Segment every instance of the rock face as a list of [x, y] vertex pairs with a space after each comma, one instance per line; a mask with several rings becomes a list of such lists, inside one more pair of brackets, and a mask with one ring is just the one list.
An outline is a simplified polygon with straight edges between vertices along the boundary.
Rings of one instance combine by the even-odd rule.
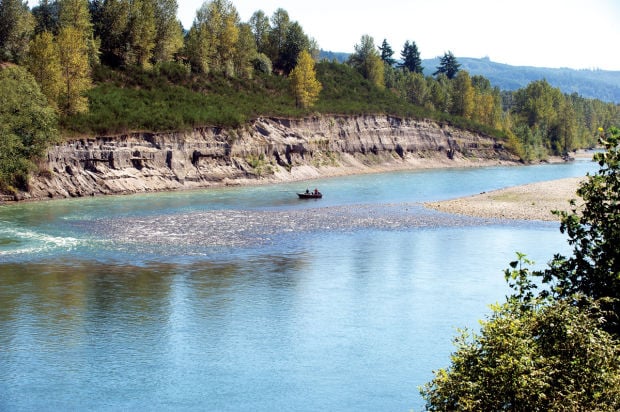
[[39, 199], [186, 189], [222, 185], [291, 181], [333, 175], [410, 168], [462, 166], [517, 161], [499, 142], [493, 139], [428, 121], [407, 120], [388, 116], [323, 116], [301, 119], [260, 118], [239, 129], [202, 128], [182, 133], [132, 133], [127, 135], [73, 140], [50, 148], [40, 173], [32, 178], [29, 192], [18, 195], [18, 199]]

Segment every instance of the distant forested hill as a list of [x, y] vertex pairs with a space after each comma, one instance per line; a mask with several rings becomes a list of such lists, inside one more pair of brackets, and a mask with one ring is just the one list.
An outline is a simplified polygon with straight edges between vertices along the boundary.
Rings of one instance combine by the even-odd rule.
[[[461, 69], [468, 71], [472, 75], [481, 75], [488, 79], [493, 86], [497, 86], [502, 90], [514, 90], [525, 87], [532, 81], [544, 79], [551, 85], [568, 94], [576, 93], [585, 98], [591, 98], [614, 103], [620, 103], [620, 71], [591, 70], [587, 69], [579, 70], [564, 68], [543, 68], [524, 66], [514, 66], [493, 62], [488, 58], [471, 58], [457, 57], [457, 61], [461, 64]], [[432, 75], [436, 70], [440, 57], [423, 60], [424, 75]]]
[[[461, 64], [461, 69], [468, 71], [472, 75], [481, 75], [488, 79], [493, 86], [497, 86], [502, 90], [510, 91], [523, 88], [533, 81], [545, 79], [551, 85], [568, 94], [576, 93], [585, 98], [598, 99], [605, 102], [620, 103], [620, 71], [590, 70], [577, 70], [565, 68], [543, 68], [524, 66], [513, 66], [494, 62], [487, 58], [471, 58], [457, 57], [457, 61]], [[320, 58], [331, 61], [335, 59], [340, 62], [345, 62], [350, 54], [321, 50]], [[423, 60], [424, 74], [430, 76], [436, 71], [440, 57]]]

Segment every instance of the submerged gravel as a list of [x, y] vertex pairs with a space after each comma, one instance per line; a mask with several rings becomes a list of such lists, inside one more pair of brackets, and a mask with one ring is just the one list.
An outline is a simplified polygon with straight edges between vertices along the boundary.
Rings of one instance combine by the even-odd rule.
[[196, 245], [203, 246], [241, 246], [268, 243], [283, 235], [304, 235], [321, 232], [344, 232], [363, 229], [398, 230], [444, 226], [465, 226], [498, 223], [491, 220], [439, 213], [426, 209], [421, 205], [416, 203], [406, 204], [358, 205], [286, 210], [212, 210], [180, 214], [122, 218], [111, 220], [104, 219], [89, 223], [91, 230], [99, 234], [102, 239], [108, 239], [121, 244], [135, 244], [179, 247]]

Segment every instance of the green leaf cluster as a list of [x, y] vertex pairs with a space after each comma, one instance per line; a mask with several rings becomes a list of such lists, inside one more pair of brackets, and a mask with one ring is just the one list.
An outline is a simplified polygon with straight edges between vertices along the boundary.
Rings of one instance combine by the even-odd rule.
[[57, 118], [53, 109], [48, 106], [46, 97], [42, 94], [38, 85], [33, 77], [23, 68], [16, 66], [11, 66], [0, 69], [0, 134], [0, 191], [13, 192], [17, 189], [24, 190], [28, 188], [28, 173], [35, 169], [35, 161], [41, 157], [49, 144], [56, 142], [58, 138], [57, 125]]
[[456, 348], [450, 368], [436, 371], [434, 380], [422, 387], [422, 393], [426, 400], [428, 410], [445, 411], [498, 411], [502, 410], [519, 411], [614, 411], [620, 409], [620, 345], [601, 326], [595, 305], [584, 311], [564, 299], [544, 304], [537, 308], [524, 307], [512, 301], [496, 307], [491, 317], [483, 323], [479, 335], [464, 331], [454, 340]]

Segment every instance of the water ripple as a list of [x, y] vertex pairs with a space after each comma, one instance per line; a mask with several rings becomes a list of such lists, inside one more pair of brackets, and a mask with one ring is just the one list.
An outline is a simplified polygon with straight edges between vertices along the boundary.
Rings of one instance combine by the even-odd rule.
[[111, 220], [103, 219], [88, 223], [91, 230], [103, 237], [113, 238], [117, 242], [133, 244], [167, 245], [179, 247], [196, 245], [207, 246], [237, 246], [254, 245], [271, 241], [280, 235], [294, 233], [303, 234], [321, 232], [341, 232], [364, 229], [403, 230], [413, 228], [480, 225], [498, 221], [455, 216], [425, 210], [419, 204], [389, 204], [387, 205], [367, 205], [343, 206], [280, 211], [260, 210], [215, 210], [178, 214], [116, 219]]

